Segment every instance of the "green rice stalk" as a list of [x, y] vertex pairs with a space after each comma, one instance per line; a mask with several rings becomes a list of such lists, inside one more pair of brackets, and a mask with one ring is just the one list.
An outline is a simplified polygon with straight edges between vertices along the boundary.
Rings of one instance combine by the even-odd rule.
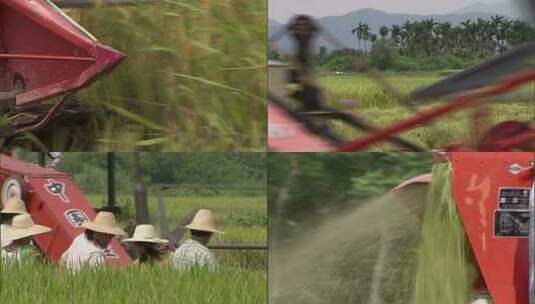
[[475, 269], [471, 263], [470, 250], [462, 223], [456, 208], [455, 202], [451, 190], [451, 169], [448, 163], [435, 165], [433, 169], [433, 181], [428, 193], [422, 229], [422, 234], [418, 252], [418, 258], [413, 300], [413, 304], [433, 303], [438, 304], [469, 303], [471, 296], [471, 292], [475, 276]]

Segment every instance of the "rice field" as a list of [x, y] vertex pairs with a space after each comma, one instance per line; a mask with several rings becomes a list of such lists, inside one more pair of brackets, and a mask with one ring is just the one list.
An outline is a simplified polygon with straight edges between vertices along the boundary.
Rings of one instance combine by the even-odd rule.
[[[38, 139], [32, 139], [52, 151], [212, 151], [252, 151], [265, 150], [266, 116], [265, 88], [266, 54], [265, 30], [266, 24], [266, 2], [257, 0], [210, 0], [206, 1], [186, 0], [161, 0], [154, 4], [107, 8], [68, 10], [68, 14], [102, 42], [126, 54], [128, 58], [111, 74], [76, 95], [77, 100], [93, 112], [84, 122], [64, 128], [59, 122], [36, 134]], [[31, 144], [27, 140], [23, 147]]]
[[69, 303], [98, 304], [107, 303], [111, 304], [128, 303], [159, 303], [163, 304], [186, 303], [212, 304], [227, 303], [266, 303], [267, 293], [265, 274], [260, 272], [243, 270], [231, 267], [223, 267], [212, 273], [201, 270], [179, 273], [170, 268], [160, 267], [146, 269], [133, 267], [125, 269], [103, 269], [95, 271], [86, 270], [74, 275], [65, 270], [42, 264], [3, 268], [0, 274], [1, 285], [0, 296], [0, 303], [21, 303], [52, 304]]
[[[408, 118], [414, 115], [412, 111], [402, 106], [393, 98], [389, 96], [368, 76], [360, 74], [350, 74], [341, 76], [323, 75], [320, 80], [321, 85], [325, 88], [325, 94], [330, 106], [357, 114], [364, 117], [375, 126], [387, 126]], [[436, 148], [445, 147], [466, 140], [473, 142], [478, 140], [470, 128], [472, 110], [449, 114], [429, 125], [403, 133], [402, 137], [421, 146], [429, 148]], [[535, 122], [535, 107], [533, 107], [533, 93], [535, 88], [532, 84], [506, 96], [496, 98], [495, 102], [491, 104], [492, 114], [483, 125], [478, 125], [479, 132], [483, 133], [493, 124], [509, 120], [528, 121]], [[385, 80], [393, 86], [402, 94], [407, 94], [416, 89], [433, 83], [444, 77], [439, 72], [433, 73], [385, 73]], [[356, 138], [365, 134], [341, 124], [333, 123], [335, 130], [346, 138]], [[385, 150], [393, 148], [388, 144], [380, 144], [373, 148], [379, 150]], [[432, 102], [425, 106], [419, 107], [420, 111], [437, 106], [438, 102]], [[506, 97], [509, 101], [504, 101]]]
[[[150, 268], [129, 267], [125, 269], [110, 269], [86, 270], [74, 276], [62, 268], [45, 264], [31, 264], [23, 267], [5, 268], [0, 272], [0, 303], [64, 303], [76, 301], [82, 303], [242, 303], [267, 303], [267, 251], [258, 251], [214, 250], [221, 266], [214, 273], [201, 270], [179, 273], [167, 266], [157, 266]], [[186, 225], [190, 217], [198, 208], [209, 208], [214, 211], [218, 228], [225, 231], [225, 235], [218, 235], [213, 238], [211, 244], [259, 244], [263, 245], [267, 243], [267, 206], [265, 197], [187, 197], [165, 196], [166, 213], [172, 230], [178, 225]], [[126, 228], [127, 232], [132, 233], [133, 198], [119, 194], [118, 205], [123, 210], [118, 217], [120, 225]], [[149, 208], [151, 223], [159, 227], [157, 197], [149, 196]], [[103, 206], [104, 194], [86, 195], [92, 205], [97, 208]], [[31, 288], [32, 292], [24, 292]]]

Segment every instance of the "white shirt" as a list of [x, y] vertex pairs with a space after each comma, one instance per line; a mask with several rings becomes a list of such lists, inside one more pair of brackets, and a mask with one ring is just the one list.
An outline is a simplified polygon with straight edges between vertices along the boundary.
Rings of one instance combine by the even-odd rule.
[[2, 246], [0, 253], [1, 257], [1, 261], [3, 265], [12, 264], [16, 264], [20, 263], [22, 259], [21, 257], [21, 253], [20, 248], [17, 248], [17, 249], [10, 252], [7, 251], [3, 248], [6, 246]]
[[12, 241], [8, 241], [5, 237], [1, 237], [4, 235], [4, 230], [7, 225], [5, 224], [0, 224], [0, 248], [2, 248], [10, 244], [11, 242]]
[[91, 241], [86, 238], [85, 233], [83, 233], [76, 237], [73, 241], [69, 248], [62, 254], [61, 259], [61, 264], [67, 267], [69, 270], [76, 271], [80, 270], [81, 267], [86, 266], [94, 267], [105, 264], [105, 256], [102, 248], [101, 248], [96, 245]]
[[176, 269], [182, 271], [190, 268], [193, 266], [207, 267], [210, 270], [214, 270], [217, 266], [217, 261], [214, 255], [210, 252], [208, 248], [202, 244], [194, 240], [188, 239], [178, 247], [175, 251], [173, 255], [173, 264]]

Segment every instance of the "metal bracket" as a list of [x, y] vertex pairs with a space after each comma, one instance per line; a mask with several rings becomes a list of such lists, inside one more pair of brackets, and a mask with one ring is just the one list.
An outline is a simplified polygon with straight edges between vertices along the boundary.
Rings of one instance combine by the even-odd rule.
[[0, 102], [9, 101], [15, 100], [18, 93], [19, 95], [20, 91], [11, 91], [9, 92], [0, 92]]
[[[529, 202], [530, 219], [529, 224], [530, 224], [529, 231], [529, 304], [535, 304], [535, 174], [533, 174]], [[535, 160], [530, 163], [535, 171]]]

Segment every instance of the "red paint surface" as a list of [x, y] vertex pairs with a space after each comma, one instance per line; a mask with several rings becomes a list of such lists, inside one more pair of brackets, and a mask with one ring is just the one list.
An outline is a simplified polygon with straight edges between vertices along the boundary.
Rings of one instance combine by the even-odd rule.
[[530, 161], [535, 160], [535, 153], [491, 153], [451, 152], [449, 156], [453, 171], [452, 188], [454, 197], [466, 232], [483, 278], [495, 304], [528, 304], [528, 281], [529, 275], [528, 238], [500, 238], [494, 237], [494, 214], [498, 207], [499, 187], [531, 187], [532, 171], [527, 169], [516, 175], [508, 172], [508, 166], [516, 163], [524, 167], [529, 168]]
[[[75, 27], [49, 4], [42, 0], [0, 0], [0, 53], [5, 57], [18, 57], [22, 54], [28, 58], [0, 58], [0, 91], [10, 91], [16, 74], [23, 77], [25, 85], [25, 92], [17, 96], [17, 106], [60, 95], [67, 92], [77, 91], [89, 85], [122, 61], [124, 55], [94, 40]], [[70, 60], [50, 60], [50, 57], [70, 58]], [[27, 57], [28, 55], [37, 57], [35, 58]]]
[[310, 132], [299, 122], [289, 115], [281, 108], [275, 104], [271, 103], [268, 103], [268, 119], [269, 123], [268, 128], [268, 146], [270, 150], [285, 152], [319, 152], [334, 151], [335, 147], [319, 137]]
[[[95, 218], [96, 214], [89, 202], [72, 181], [67, 174], [52, 169], [39, 167], [39, 166], [14, 159], [4, 155], [0, 155], [0, 185], [8, 176], [20, 176], [26, 181], [26, 185], [28, 189], [28, 197], [26, 201], [29, 213], [37, 224], [43, 225], [53, 228], [51, 232], [34, 237], [34, 241], [50, 260], [55, 263], [59, 262], [62, 253], [69, 247], [71, 243], [85, 229], [72, 226], [64, 214], [67, 210], [76, 209], [83, 211], [92, 221]], [[119, 257], [117, 258], [108, 258], [107, 263], [111, 265], [127, 265], [132, 261], [125, 250], [117, 240], [113, 240], [111, 244], [112, 248]], [[68, 199], [68, 203], [64, 202], [60, 197], [53, 195], [46, 190], [44, 186], [51, 177], [55, 181], [64, 183], [65, 187], [65, 195]]]

